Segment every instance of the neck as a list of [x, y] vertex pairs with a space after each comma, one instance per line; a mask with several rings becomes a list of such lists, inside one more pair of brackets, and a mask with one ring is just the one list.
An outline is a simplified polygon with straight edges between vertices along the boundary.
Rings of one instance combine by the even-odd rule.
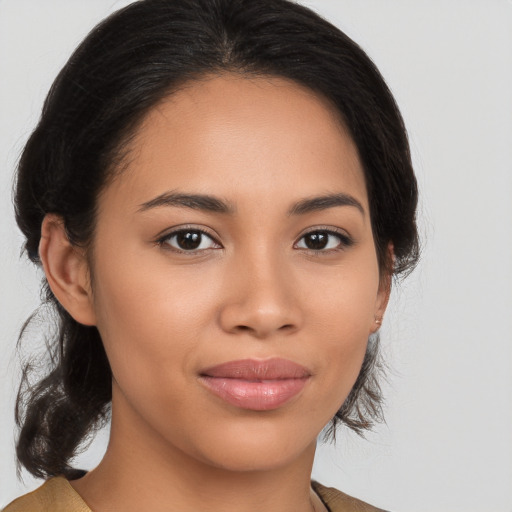
[[[113, 401], [111, 436], [107, 452], [98, 467], [79, 480], [73, 481], [72, 485], [94, 512], [151, 510], [155, 512], [174, 510], [185, 512], [201, 510], [229, 512], [254, 512], [264, 510], [268, 512], [310, 512], [315, 509], [310, 488], [310, 479], [315, 449], [315, 442], [309, 445], [293, 459], [264, 467], [239, 470], [214, 465], [173, 445], [151, 429], [140, 416], [132, 410], [127, 418], [127, 410], [119, 411]], [[207, 419], [200, 428], [208, 428]]]

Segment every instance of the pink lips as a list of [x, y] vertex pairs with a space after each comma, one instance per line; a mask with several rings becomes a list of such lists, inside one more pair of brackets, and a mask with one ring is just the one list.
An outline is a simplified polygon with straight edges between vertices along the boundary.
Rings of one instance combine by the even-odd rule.
[[201, 371], [201, 382], [212, 392], [230, 404], [240, 408], [260, 411], [276, 409], [288, 402], [302, 390], [311, 375], [309, 371], [304, 367], [286, 359], [275, 358], [263, 361], [247, 359], [227, 362]]

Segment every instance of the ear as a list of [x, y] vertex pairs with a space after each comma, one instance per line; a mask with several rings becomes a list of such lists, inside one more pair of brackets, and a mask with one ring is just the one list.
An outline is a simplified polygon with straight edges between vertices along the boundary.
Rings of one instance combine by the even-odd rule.
[[60, 216], [53, 214], [47, 214], [43, 220], [39, 248], [39, 254], [49, 286], [59, 302], [78, 323], [86, 325], [95, 325], [96, 321], [93, 304], [89, 275], [89, 268], [84, 250], [70, 243], [66, 233], [63, 220]]
[[393, 243], [390, 242], [388, 245], [385, 269], [381, 271], [381, 275], [379, 285], [375, 306], [374, 321], [370, 329], [370, 334], [375, 333], [381, 326], [384, 315], [389, 301], [391, 290], [393, 272], [395, 260], [394, 249]]

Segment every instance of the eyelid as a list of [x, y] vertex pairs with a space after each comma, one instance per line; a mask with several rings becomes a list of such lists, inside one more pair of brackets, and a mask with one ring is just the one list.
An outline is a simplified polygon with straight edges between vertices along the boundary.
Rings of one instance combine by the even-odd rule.
[[[212, 233], [209, 229], [204, 227], [190, 224], [185, 224], [172, 227], [167, 229], [157, 236], [155, 243], [163, 247], [166, 245], [165, 249], [173, 252], [191, 255], [215, 249], [219, 249], [223, 248], [216, 235]], [[337, 251], [343, 250], [353, 245], [355, 242], [351, 235], [345, 230], [334, 226], [320, 225], [308, 228], [299, 235], [292, 247], [302, 250], [317, 253], [331, 253]], [[205, 249], [187, 250], [181, 250], [165, 243], [172, 237], [183, 231], [197, 231], [211, 239], [218, 247], [214, 247]], [[316, 232], [323, 232], [336, 237], [340, 240], [339, 247], [328, 249], [319, 249], [299, 248], [295, 246], [306, 236]]]
[[340, 241], [340, 246], [332, 249], [318, 249], [318, 250], [306, 248], [297, 248], [300, 250], [310, 251], [318, 254], [321, 253], [329, 253], [346, 249], [352, 246], [355, 242], [352, 236], [345, 230], [337, 227], [320, 225], [308, 228], [308, 229], [301, 233], [294, 244], [294, 247], [307, 235], [318, 232], [323, 232], [338, 237]]
[[[197, 254], [199, 252], [204, 252], [213, 249], [218, 249], [223, 248], [222, 244], [218, 241], [218, 237], [209, 230], [203, 226], [192, 225], [190, 224], [185, 224], [168, 228], [156, 237], [155, 243], [163, 248], [166, 246], [165, 249], [173, 252], [191, 255]], [[169, 239], [183, 231], [197, 231], [211, 239], [218, 247], [205, 249], [187, 250], [181, 250], [166, 243]]]

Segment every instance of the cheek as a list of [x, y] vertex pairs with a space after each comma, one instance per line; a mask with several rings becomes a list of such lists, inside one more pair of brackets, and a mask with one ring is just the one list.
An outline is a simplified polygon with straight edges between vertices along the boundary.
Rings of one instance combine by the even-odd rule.
[[379, 286], [379, 274], [376, 259], [369, 255], [362, 253], [334, 268], [319, 269], [314, 273], [305, 273], [307, 281], [303, 277], [304, 285], [304, 303], [307, 308], [306, 315], [316, 323], [315, 328], [322, 330], [325, 335], [329, 333], [336, 335], [348, 344], [361, 339], [366, 340], [371, 331], [374, 318]]
[[324, 394], [317, 404], [318, 413], [330, 408], [331, 416], [326, 418], [326, 422], [331, 418], [349, 394], [359, 374], [365, 354], [368, 340], [374, 320], [375, 307], [379, 283], [378, 265], [372, 265], [373, 259], [368, 259], [369, 263], [363, 263], [364, 258], [361, 258], [361, 264], [343, 268], [329, 279], [317, 275], [317, 286], [310, 285], [310, 294], [307, 313], [311, 321], [308, 327], [309, 337], [315, 340], [319, 365], [326, 370], [319, 377]]
[[[98, 328], [105, 346], [114, 376], [118, 382], [137, 389], [136, 382], [142, 388], [141, 383], [169, 382], [175, 380], [183, 372], [170, 370], [183, 369], [191, 364], [189, 357], [191, 341], [198, 340], [201, 327], [201, 318], [198, 314], [199, 307], [195, 287], [172, 277], [167, 270], [156, 271], [149, 265], [138, 264], [136, 259], [131, 260], [127, 257], [116, 259], [111, 268], [100, 267], [95, 270], [95, 295], [94, 299]], [[101, 261], [112, 261], [105, 258]]]

